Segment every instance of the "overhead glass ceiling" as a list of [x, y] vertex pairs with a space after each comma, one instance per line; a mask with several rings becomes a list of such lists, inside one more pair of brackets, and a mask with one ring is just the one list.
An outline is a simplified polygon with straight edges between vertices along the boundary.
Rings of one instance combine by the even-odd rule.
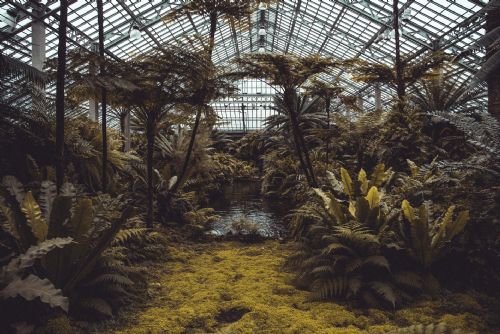
[[[258, 10], [252, 14], [250, 29], [223, 20], [219, 22], [213, 59], [216, 64], [227, 64], [232, 59], [243, 53], [256, 52], [263, 47], [266, 52], [293, 53], [303, 55], [316, 53], [340, 59], [358, 58], [374, 62], [392, 64], [394, 57], [394, 44], [390, 34], [392, 23], [392, 1], [382, 0], [282, 0], [276, 2], [267, 9], [263, 21]], [[198, 36], [208, 36], [209, 25], [206, 17], [193, 15], [166, 21], [165, 16], [185, 1], [173, 0], [129, 1], [125, 0], [104, 1], [105, 31], [105, 47], [107, 56], [119, 59], [131, 58], [166, 43], [177, 43], [196, 48], [202, 46]], [[401, 21], [401, 49], [404, 56], [415, 58], [422, 56], [426, 51], [442, 49], [451, 54], [458, 54], [466, 49], [484, 33], [484, 0], [440, 0], [436, 1], [414, 0], [401, 0], [400, 5]], [[3, 54], [17, 58], [26, 63], [31, 63], [31, 22], [37, 14], [34, 10], [36, 1], [4, 0], [0, 6], [0, 15], [8, 12], [16, 17], [15, 27], [0, 23], [0, 37]], [[74, 1], [70, 2], [68, 17], [69, 25], [68, 48], [83, 48], [91, 51], [98, 39], [97, 22], [97, 9], [94, 1]], [[223, 101], [213, 104], [222, 118], [221, 129], [239, 131], [262, 127], [261, 119], [268, 113], [267, 101], [273, 93], [264, 92], [259, 95], [263, 100], [262, 105], [248, 102], [247, 110], [254, 108], [255, 122], [251, 125], [242, 121], [241, 96], [234, 98], [235, 103]], [[38, 1], [44, 13], [42, 17], [46, 28], [46, 57], [56, 57], [58, 38], [57, 34], [59, 1]], [[348, 73], [338, 70], [332, 75], [346, 87], [349, 94], [362, 96], [367, 110], [373, 109], [373, 87], [351, 80]], [[462, 59], [454, 70], [460, 81], [467, 80], [479, 67], [485, 55], [480, 52], [476, 52]], [[128, 38], [132, 25], [139, 26], [143, 37], [135, 41]], [[382, 100], [388, 102], [394, 93], [389, 87], [382, 87]], [[262, 27], [266, 30], [262, 39], [259, 34]], [[223, 107], [230, 104], [234, 107]]]

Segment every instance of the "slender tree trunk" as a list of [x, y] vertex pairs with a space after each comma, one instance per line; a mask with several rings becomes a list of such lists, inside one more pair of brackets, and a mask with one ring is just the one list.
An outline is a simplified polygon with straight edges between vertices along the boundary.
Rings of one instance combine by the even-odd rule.
[[[492, 73], [491, 73], [487, 79], [488, 91], [488, 112], [495, 117], [500, 121], [500, 67], [496, 67], [498, 68]], [[487, 13], [486, 26], [486, 33], [500, 26], [500, 8], [492, 10]], [[495, 52], [495, 50], [487, 50], [487, 58], [491, 57]], [[494, 1], [490, 0], [490, 3]]]
[[189, 164], [190, 157], [191, 157], [194, 146], [197, 131], [199, 126], [201, 115], [202, 108], [198, 106], [198, 110], [197, 112], [195, 122], [191, 134], [190, 140], [184, 161], [182, 167], [181, 171], [178, 177], [177, 181], [171, 190], [174, 195], [178, 190], [183, 181], [183, 180], [186, 175]]
[[58, 33], [59, 37], [58, 52], [58, 63], [56, 89], [56, 167], [56, 181], [57, 189], [59, 192], [64, 180], [64, 116], [65, 83], [66, 61], [66, 43], [67, 37], [66, 33], [67, 25], [68, 0], [61, 0], [60, 13], [60, 20]]
[[325, 103], [326, 112], [327, 116], [327, 129], [326, 148], [326, 170], [328, 170], [329, 159], [330, 149], [330, 142], [331, 132], [330, 134], [331, 129], [330, 118], [330, 114], [331, 98], [327, 96]]
[[299, 123], [296, 114], [296, 97], [295, 90], [290, 88], [285, 88], [284, 95], [284, 99], [286, 107], [287, 107], [292, 130], [292, 134], [293, 136], [300, 165], [303, 170], [307, 180], [310, 186], [316, 187], [316, 182], [314, 178], [313, 174], [311, 174], [312, 170], [310, 170], [308, 165], [310, 161], [308, 155], [307, 151], [305, 151], [304, 142], [301, 138], [302, 132], [301, 134]]
[[395, 63], [396, 71], [396, 79], [398, 102], [398, 107], [400, 111], [402, 111], [404, 96], [405, 98], [405, 85], [403, 79], [403, 65], [401, 60], [400, 47], [399, 21], [399, 10], [398, 6], [399, 0], [393, 0], [393, 27], [395, 34], [395, 47], [396, 59]]
[[[179, 176], [178, 177], [177, 181], [170, 191], [172, 195], [177, 192], [182, 181], [186, 174], [192, 152], [196, 138], [197, 132], [201, 118], [202, 108], [198, 105], [196, 116], [191, 135], [190, 140], [183, 165]], [[212, 12], [210, 15], [210, 36], [208, 54], [210, 62], [211, 60], [215, 43], [215, 35], [217, 27], [217, 12]], [[204, 95], [201, 100], [205, 99]], [[203, 104], [206, 101], [202, 101]], [[168, 198], [170, 199], [170, 195]]]
[[154, 209], [153, 206], [153, 158], [155, 139], [155, 133], [153, 121], [148, 117], [147, 122], [146, 128], [147, 148], [146, 166], [147, 178], [147, 212], [146, 221], [147, 227], [152, 228], [153, 226]]
[[[102, 128], [102, 188], [104, 192], [107, 190], [108, 182], [107, 166], [108, 164], [108, 154], [107, 131], [107, 115], [106, 111], [107, 105], [107, 93], [105, 88], [101, 88], [101, 100], [102, 110], [101, 114], [102, 118], [101, 124]], [[100, 67], [100, 75], [105, 77], [105, 67], [104, 60], [105, 62], [104, 48], [103, 13], [103, 0], [97, 0], [98, 19], [99, 41]]]
[[209, 47], [208, 52], [211, 59], [213, 52], [213, 51], [215, 44], [215, 35], [217, 27], [217, 22], [218, 14], [217, 12], [214, 12], [210, 13], [210, 34]]

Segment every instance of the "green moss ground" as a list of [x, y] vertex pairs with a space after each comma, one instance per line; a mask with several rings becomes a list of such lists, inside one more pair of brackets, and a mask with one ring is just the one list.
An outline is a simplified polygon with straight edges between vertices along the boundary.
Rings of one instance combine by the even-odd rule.
[[460, 328], [466, 332], [496, 333], [487, 327], [480, 305], [469, 295], [452, 295], [451, 300], [460, 304], [455, 313], [444, 310], [444, 305], [451, 301], [425, 301], [395, 312], [376, 310], [354, 310], [346, 306], [334, 303], [308, 301], [308, 292], [297, 290], [288, 283], [292, 275], [281, 270], [282, 261], [291, 250], [289, 245], [270, 240], [263, 243], [247, 245], [235, 242], [223, 242], [191, 245], [181, 244], [169, 247], [170, 260], [162, 268], [153, 270], [150, 285], [151, 300], [145, 306], [120, 314], [121, 324], [99, 330], [99, 333], [129, 334], [150, 333], [293, 333], [328, 333], [341, 334], [382, 333], [416, 323], [428, 323], [446, 321], [451, 328]]

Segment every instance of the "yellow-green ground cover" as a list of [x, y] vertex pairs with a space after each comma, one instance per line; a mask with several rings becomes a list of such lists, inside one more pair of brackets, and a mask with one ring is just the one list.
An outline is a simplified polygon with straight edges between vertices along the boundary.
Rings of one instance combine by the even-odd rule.
[[[169, 247], [169, 261], [162, 267], [153, 271], [149, 287], [152, 297], [146, 306], [121, 314], [122, 323], [98, 331], [117, 334], [168, 333], [326, 333], [338, 334], [385, 333], [395, 329], [417, 323], [429, 324], [445, 321], [452, 329], [459, 328], [464, 332], [495, 333], [486, 324], [482, 316], [482, 309], [475, 299], [465, 294], [454, 294], [438, 301], [424, 301], [403, 309], [394, 311], [368, 310], [357, 310], [345, 305], [329, 302], [313, 302], [308, 300], [308, 292], [295, 289], [289, 282], [293, 275], [282, 270], [282, 263], [291, 250], [290, 244], [282, 244], [276, 241], [267, 241], [259, 244], [243, 244], [236, 242], [217, 242], [202, 244], [179, 244]], [[450, 311], [445, 307], [456, 304], [456, 312]]]

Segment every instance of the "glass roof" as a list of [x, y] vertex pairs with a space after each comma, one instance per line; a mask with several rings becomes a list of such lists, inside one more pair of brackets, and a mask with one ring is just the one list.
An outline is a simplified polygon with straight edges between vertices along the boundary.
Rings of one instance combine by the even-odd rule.
[[[258, 10], [251, 15], [251, 27], [246, 29], [238, 23], [233, 24], [223, 20], [219, 21], [213, 58], [216, 64], [227, 64], [238, 55], [249, 52], [257, 52], [263, 47], [266, 52], [278, 52], [305, 55], [316, 53], [340, 59], [358, 58], [374, 62], [392, 64], [394, 60], [394, 43], [389, 34], [392, 26], [392, 0], [280, 0], [269, 6], [263, 18]], [[197, 15], [186, 16], [171, 20], [165, 20], [165, 16], [186, 1], [178, 0], [162, 0], [140, 1], [112, 0], [104, 2], [105, 47], [107, 56], [119, 59], [126, 59], [145, 52], [166, 43], [177, 43], [196, 48], [201, 48], [200, 36], [207, 36], [209, 29], [208, 18]], [[485, 0], [440, 0], [436, 1], [414, 0], [401, 0], [400, 5], [401, 21], [401, 49], [404, 56], [417, 59], [427, 51], [440, 49], [452, 54], [457, 54], [465, 50], [483, 34], [484, 14], [481, 10], [485, 5]], [[35, 1], [4, 0], [0, 6], [0, 15], [7, 12], [16, 17], [15, 27], [0, 22], [0, 36], [2, 53], [19, 59], [24, 62], [31, 63], [31, 38]], [[81, 1], [72, 0], [69, 7], [68, 20], [69, 24], [68, 47], [92, 50], [98, 38], [97, 23], [97, 10], [95, 1]], [[256, 103], [248, 103], [247, 111], [254, 110], [255, 124], [242, 122], [241, 102], [251, 96], [242, 92], [234, 99], [240, 107], [224, 107], [224, 101], [213, 104], [222, 118], [221, 129], [240, 131], [262, 127], [262, 119], [268, 112], [268, 95], [272, 96], [272, 91], [259, 94], [264, 100], [262, 108]], [[43, 17], [46, 28], [46, 58], [56, 57], [59, 1], [37, 1], [44, 11]], [[373, 87], [350, 80], [349, 74], [339, 70], [333, 73], [350, 94], [362, 96], [367, 110], [373, 109]], [[483, 53], [475, 52], [462, 59], [454, 69], [460, 81], [466, 80], [477, 71], [484, 57]], [[136, 40], [130, 40], [129, 35], [132, 25], [139, 26], [143, 36]], [[389, 87], [382, 87], [382, 100], [388, 102], [394, 93]], [[265, 35], [261, 38], [259, 29], [265, 27]], [[246, 86], [255, 85], [252, 80]]]

